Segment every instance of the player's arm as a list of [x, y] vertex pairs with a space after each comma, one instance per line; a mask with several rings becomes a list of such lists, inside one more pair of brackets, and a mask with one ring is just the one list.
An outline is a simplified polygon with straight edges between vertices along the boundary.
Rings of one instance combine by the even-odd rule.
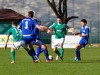
[[8, 41], [9, 41], [9, 37], [12, 33], [11, 27], [7, 32], [6, 39], [5, 43], [4, 50], [6, 50]]
[[19, 24], [17, 28], [20, 29], [21, 29], [21, 26]]
[[88, 36], [88, 34], [81, 34], [81, 36]]
[[48, 27], [44, 26], [38, 24], [36, 20], [32, 21], [34, 22], [34, 24], [36, 27], [37, 28], [42, 31], [47, 31], [48, 29]]
[[40, 25], [36, 25], [37, 28], [42, 31], [47, 31], [49, 28], [45, 26]]
[[68, 31], [72, 33], [74, 35], [81, 35], [81, 32], [78, 33], [74, 31], [74, 28], [69, 28]]
[[50, 28], [47, 30], [47, 31], [48, 34], [52, 33], [54, 29]]
[[4, 50], [6, 50], [8, 41], [9, 41], [9, 36], [11, 35], [7, 35], [6, 38], [5, 45], [4, 46]]
[[86, 29], [86, 34], [81, 34], [81, 36], [89, 36], [89, 28]]
[[20, 29], [21, 29], [21, 28], [23, 24], [23, 19], [19, 24], [17, 28]]
[[50, 33], [54, 30], [52, 28], [40, 25], [35, 26], [40, 30], [43, 31], [47, 31], [45, 32]]
[[47, 33], [49, 34], [53, 32], [55, 28], [55, 23], [54, 23], [48, 28]]

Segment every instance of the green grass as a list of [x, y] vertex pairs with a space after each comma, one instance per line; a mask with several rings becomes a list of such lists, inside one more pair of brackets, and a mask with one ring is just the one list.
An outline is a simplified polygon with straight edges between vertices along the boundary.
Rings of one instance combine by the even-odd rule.
[[32, 57], [28, 56], [27, 52], [25, 50], [21, 49], [18, 49], [20, 50], [16, 51], [16, 63], [14, 64], [10, 64], [11, 61], [10, 50], [11, 49], [7, 49], [5, 52], [3, 49], [0, 49], [0, 75], [100, 75], [100, 48], [88, 47], [89, 48], [81, 49], [81, 56], [82, 60], [80, 61], [76, 61], [78, 62], [73, 61], [73, 59], [75, 55], [75, 50], [73, 49], [65, 49], [64, 60], [65, 61], [59, 61], [61, 60], [56, 61], [55, 58], [56, 56], [52, 50], [53, 49], [49, 49], [50, 56], [51, 55], [52, 55], [54, 59], [53, 62], [49, 63], [46, 63], [45, 61], [45, 57], [42, 52], [41, 56], [40, 54], [41, 63], [34, 63], [31, 58]]

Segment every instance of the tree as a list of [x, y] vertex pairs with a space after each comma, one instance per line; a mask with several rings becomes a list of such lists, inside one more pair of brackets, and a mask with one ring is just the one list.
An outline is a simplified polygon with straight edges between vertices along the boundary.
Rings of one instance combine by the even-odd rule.
[[47, 2], [55, 14], [57, 18], [58, 17], [62, 18], [64, 24], [65, 22], [67, 24], [69, 20], [73, 19], [74, 18], [78, 18], [78, 16], [74, 16], [68, 17], [67, 10], [67, 0], [59, 0], [58, 2], [58, 6], [56, 5], [55, 0], [47, 0]]

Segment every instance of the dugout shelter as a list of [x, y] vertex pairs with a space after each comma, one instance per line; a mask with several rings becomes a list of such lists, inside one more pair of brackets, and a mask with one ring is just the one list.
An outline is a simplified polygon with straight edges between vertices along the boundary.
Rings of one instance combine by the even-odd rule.
[[19, 24], [20, 21], [26, 17], [22, 15], [11, 9], [0, 9], [0, 34], [5, 34], [7, 30], [11, 27], [11, 21], [14, 20]]

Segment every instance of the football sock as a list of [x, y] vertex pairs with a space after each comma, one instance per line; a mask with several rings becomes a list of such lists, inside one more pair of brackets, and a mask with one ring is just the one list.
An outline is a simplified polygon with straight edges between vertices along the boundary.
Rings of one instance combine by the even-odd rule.
[[46, 57], [46, 60], [49, 60], [49, 54], [47, 49], [43, 51]]
[[33, 61], [34, 59], [34, 58], [36, 55], [35, 51], [33, 50], [35, 49], [31, 49], [30, 51]]
[[42, 47], [38, 46], [36, 52], [36, 56], [38, 57], [41, 52], [41, 48]]
[[27, 51], [28, 55], [32, 56], [31, 51], [27, 48], [23, 48]]
[[58, 50], [56, 50], [55, 52], [59, 57], [60, 55], [60, 54]]
[[61, 46], [60, 51], [60, 56], [63, 57], [64, 51], [64, 50]]
[[32, 55], [33, 56], [37, 55], [36, 54], [34, 50], [34, 49], [29, 50], [31, 51]]
[[80, 58], [80, 50], [78, 49], [76, 49], [76, 56], [79, 60]]
[[15, 61], [15, 50], [11, 50], [11, 53], [12, 61]]

